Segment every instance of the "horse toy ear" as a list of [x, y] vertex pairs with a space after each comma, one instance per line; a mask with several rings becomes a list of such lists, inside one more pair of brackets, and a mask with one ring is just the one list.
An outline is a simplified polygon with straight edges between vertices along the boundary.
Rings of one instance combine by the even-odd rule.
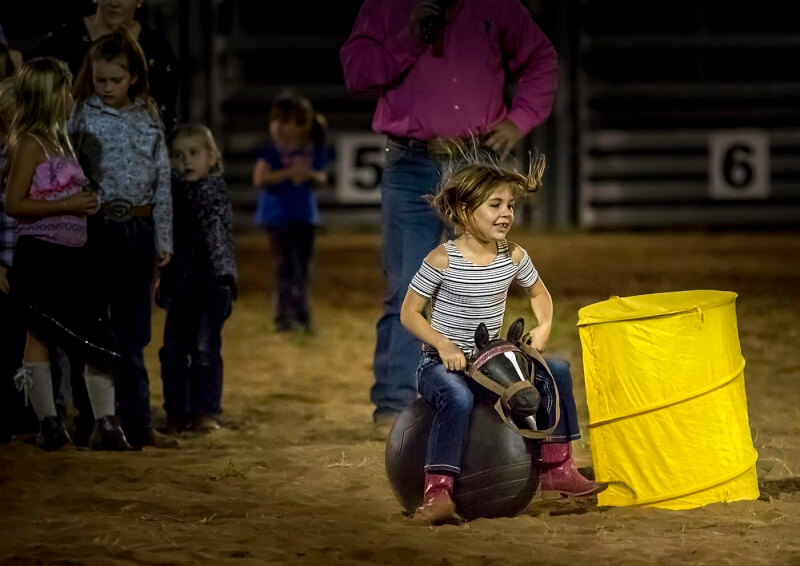
[[522, 336], [524, 332], [524, 319], [520, 317], [513, 322], [508, 331], [506, 340], [512, 344], [519, 345]]
[[480, 323], [475, 332], [475, 343], [478, 350], [482, 349], [488, 344], [489, 340], [489, 336], [487, 327], [484, 323]]

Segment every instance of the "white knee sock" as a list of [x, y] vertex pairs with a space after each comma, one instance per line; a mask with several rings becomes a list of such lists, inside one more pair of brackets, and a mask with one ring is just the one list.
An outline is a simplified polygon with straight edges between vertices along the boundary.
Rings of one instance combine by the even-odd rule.
[[53, 417], [57, 416], [54, 400], [52, 378], [49, 362], [41, 362], [29, 363], [25, 362], [14, 378], [18, 391], [25, 391], [26, 399], [30, 400], [37, 418], [41, 420], [47, 417]]
[[96, 420], [106, 416], [113, 416], [115, 413], [115, 403], [114, 382], [111, 376], [99, 372], [95, 369], [87, 367], [84, 373], [84, 377], [88, 394], [94, 415]]

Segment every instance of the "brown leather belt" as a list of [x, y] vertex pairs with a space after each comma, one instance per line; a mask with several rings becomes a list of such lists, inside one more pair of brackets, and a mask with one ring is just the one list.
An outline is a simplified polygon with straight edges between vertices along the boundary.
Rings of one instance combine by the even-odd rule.
[[102, 209], [103, 213], [107, 219], [118, 222], [124, 222], [135, 217], [150, 217], [154, 208], [153, 204], [134, 206], [130, 202], [123, 199], [113, 199], [102, 204]]
[[138, 206], [133, 207], [133, 216], [138, 217], [147, 217], [151, 216], [154, 206], [153, 204], [144, 205]]

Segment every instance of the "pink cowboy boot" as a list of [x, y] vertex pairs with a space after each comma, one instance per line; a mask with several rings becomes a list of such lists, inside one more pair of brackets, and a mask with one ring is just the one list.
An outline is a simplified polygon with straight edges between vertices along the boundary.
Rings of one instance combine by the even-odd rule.
[[541, 492], [557, 492], [564, 496], [577, 497], [583, 497], [596, 494], [606, 489], [609, 484], [589, 480], [581, 475], [575, 467], [572, 457], [571, 443], [542, 443], [541, 448], [542, 465], [541, 484]]
[[444, 474], [426, 473], [423, 503], [416, 511], [414, 515], [415, 520], [425, 521], [431, 524], [458, 524], [464, 521], [457, 512], [452, 497], [455, 476]]

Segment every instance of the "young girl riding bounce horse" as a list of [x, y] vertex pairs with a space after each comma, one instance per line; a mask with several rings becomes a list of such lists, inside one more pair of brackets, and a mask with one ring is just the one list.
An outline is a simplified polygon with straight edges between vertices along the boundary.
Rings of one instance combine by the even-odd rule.
[[[476, 149], [469, 150], [457, 144], [451, 150], [450, 168], [444, 175], [432, 206], [457, 230], [458, 237], [432, 250], [412, 280], [401, 309], [401, 323], [423, 341], [422, 358], [417, 374], [419, 392], [435, 409], [426, 458], [423, 502], [414, 517], [431, 523], [460, 522], [452, 497], [455, 478], [460, 473], [462, 453], [466, 445], [474, 399], [466, 374], [468, 357], [475, 347], [475, 331], [480, 323], [486, 323], [490, 339], [497, 338], [502, 326], [509, 286], [514, 280], [526, 291], [532, 311], [538, 322], [523, 341], [538, 352], [544, 350], [551, 331], [553, 308], [551, 296], [526, 251], [506, 239], [514, 220], [515, 203], [518, 196], [535, 191], [540, 187], [545, 164], [544, 155], [538, 155], [531, 163], [527, 174], [520, 173]], [[568, 364], [556, 359], [548, 362], [558, 389], [561, 406], [561, 419], [552, 436], [542, 443], [542, 490], [573, 496], [587, 496], [601, 491], [605, 486], [582, 477], [572, 462], [570, 440], [580, 438]], [[430, 302], [430, 321], [423, 314]]]

